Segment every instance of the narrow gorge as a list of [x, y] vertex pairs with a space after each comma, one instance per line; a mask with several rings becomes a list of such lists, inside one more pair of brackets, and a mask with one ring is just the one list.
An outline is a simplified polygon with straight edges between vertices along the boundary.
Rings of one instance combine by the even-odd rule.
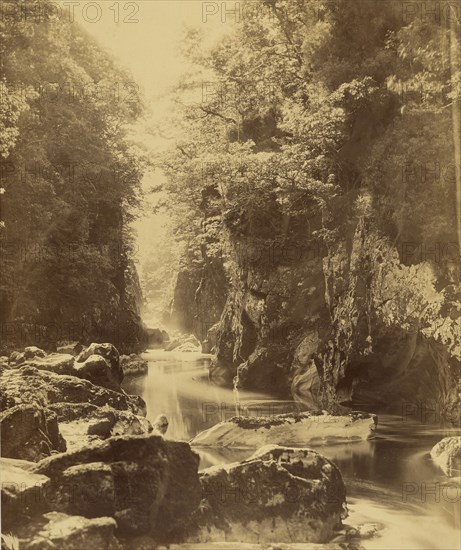
[[388, 0], [293, 0], [86, 2], [5, 0], [0, 7], [0, 384], [2, 550], [461, 550], [461, 253], [461, 12], [455, 3], [423, 3]]

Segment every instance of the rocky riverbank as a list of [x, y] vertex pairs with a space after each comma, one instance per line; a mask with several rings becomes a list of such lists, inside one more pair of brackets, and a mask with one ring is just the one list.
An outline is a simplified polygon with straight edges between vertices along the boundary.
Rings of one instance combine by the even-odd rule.
[[[2, 490], [2, 521], [5, 549], [19, 542], [19, 549], [111, 550], [152, 549], [175, 543], [178, 548], [197, 548], [205, 543], [217, 548], [223, 544], [244, 541], [254, 548], [277, 541], [288, 550], [303, 542], [315, 548], [339, 548], [332, 540], [345, 530], [342, 521], [347, 515], [346, 494], [341, 474], [335, 465], [312, 449], [269, 446], [261, 449], [246, 461], [199, 471], [199, 458], [188, 443], [164, 439], [163, 431], [146, 420], [146, 406], [141, 398], [126, 394], [121, 387], [125, 369], [117, 350], [112, 344], [92, 344], [75, 355], [64, 353], [47, 354], [39, 348], [31, 347], [2, 358], [0, 365], [2, 452], [1, 464]], [[359, 548], [358, 537], [351, 537], [341, 548]]]

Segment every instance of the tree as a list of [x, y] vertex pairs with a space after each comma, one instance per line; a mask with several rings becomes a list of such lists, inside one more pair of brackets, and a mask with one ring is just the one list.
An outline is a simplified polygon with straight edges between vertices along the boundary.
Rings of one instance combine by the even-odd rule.
[[[131, 79], [83, 32], [64, 17], [54, 16], [51, 9], [40, 11], [49, 15], [41, 20], [7, 18], [0, 23], [3, 40], [1, 46], [2, 72], [8, 111], [1, 119], [4, 127], [10, 126], [5, 145], [11, 153], [2, 165], [2, 175], [8, 178], [8, 187], [3, 197], [4, 244], [8, 251], [4, 258], [2, 285], [2, 321], [57, 327], [72, 325], [77, 327], [72, 335], [66, 330], [61, 339], [107, 338], [113, 341], [123, 339], [123, 329], [119, 327], [127, 313], [134, 323], [139, 323], [137, 307], [130, 295], [133, 238], [130, 228], [140, 197], [140, 183], [144, 161], [128, 139], [128, 125], [136, 120], [142, 109], [140, 98], [133, 90]], [[36, 0], [26, 0], [25, 4], [32, 8]]]

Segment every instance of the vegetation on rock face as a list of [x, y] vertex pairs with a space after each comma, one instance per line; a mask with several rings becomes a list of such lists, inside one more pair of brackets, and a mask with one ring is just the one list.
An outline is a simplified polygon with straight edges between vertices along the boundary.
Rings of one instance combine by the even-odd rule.
[[0, 163], [2, 276], [0, 283], [0, 322], [8, 328], [2, 339], [12, 347], [29, 343], [49, 345], [58, 340], [110, 341], [124, 349], [136, 347], [141, 335], [139, 314], [140, 289], [132, 258], [133, 238], [129, 228], [139, 199], [143, 161], [128, 139], [127, 127], [141, 112], [140, 98], [128, 75], [118, 68], [83, 31], [40, 1], [22, 0], [28, 10], [40, 8], [41, 18], [6, 15], [0, 23], [1, 88]]
[[[313, 383], [318, 384], [319, 405], [336, 411], [341, 403], [367, 405], [379, 387], [383, 402], [434, 397], [450, 408], [456, 399], [461, 355], [459, 221], [459, 54], [459, 21], [406, 20], [399, 5], [389, 2], [331, 2], [320, 8], [318, 2], [260, 1], [260, 9], [245, 18], [210, 51], [200, 51], [200, 37], [193, 31], [188, 37], [198, 71], [179, 86], [177, 114], [185, 129], [175, 148], [161, 160], [168, 180], [164, 187], [178, 236], [188, 242], [196, 260], [211, 267], [203, 272], [205, 280], [223, 268], [228, 285], [220, 285], [227, 300], [221, 318], [211, 375], [217, 380], [240, 387], [291, 392], [302, 400]], [[214, 318], [200, 317], [204, 326], [214, 324]]]

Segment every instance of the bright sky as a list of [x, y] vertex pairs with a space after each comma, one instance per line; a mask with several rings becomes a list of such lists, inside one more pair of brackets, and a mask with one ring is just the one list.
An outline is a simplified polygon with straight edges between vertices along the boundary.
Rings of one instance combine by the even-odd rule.
[[202, 28], [208, 36], [216, 36], [223, 32], [228, 24], [222, 23], [220, 15], [221, 2], [206, 2], [199, 0], [138, 0], [134, 2], [124, 1], [101, 0], [97, 2], [80, 2], [75, 8], [75, 17], [100, 43], [104, 48], [112, 53], [122, 64], [130, 69], [136, 82], [143, 86], [147, 99], [163, 93], [173, 84], [187, 67], [182, 61], [178, 49], [182, 32], [185, 27], [192, 26]]
[[[225, 16], [226, 22], [222, 21], [222, 2], [210, 2], [199, 0], [138, 0], [134, 2], [126, 1], [102, 0], [96, 2], [86, 1], [73, 2], [75, 19], [123, 66], [129, 69], [135, 82], [143, 89], [145, 101], [149, 111], [146, 115], [150, 120], [158, 120], [164, 113], [165, 106], [158, 101], [159, 96], [164, 95], [178, 80], [182, 73], [187, 72], [188, 66], [179, 51], [181, 37], [186, 27], [196, 27], [201, 28], [211, 42], [229, 30], [229, 22], [236, 18], [232, 14]], [[149, 215], [149, 208], [146, 204], [146, 216], [134, 224], [138, 234], [139, 258], [141, 264], [156, 246], [165, 246], [161, 228], [165, 221], [165, 217]], [[162, 139], [140, 134], [139, 138], [154, 149], [162, 144]], [[144, 188], [149, 187], [160, 175], [156, 174], [145, 177]], [[236, 2], [228, 2], [231, 9]], [[66, 7], [71, 3], [61, 0]]]

